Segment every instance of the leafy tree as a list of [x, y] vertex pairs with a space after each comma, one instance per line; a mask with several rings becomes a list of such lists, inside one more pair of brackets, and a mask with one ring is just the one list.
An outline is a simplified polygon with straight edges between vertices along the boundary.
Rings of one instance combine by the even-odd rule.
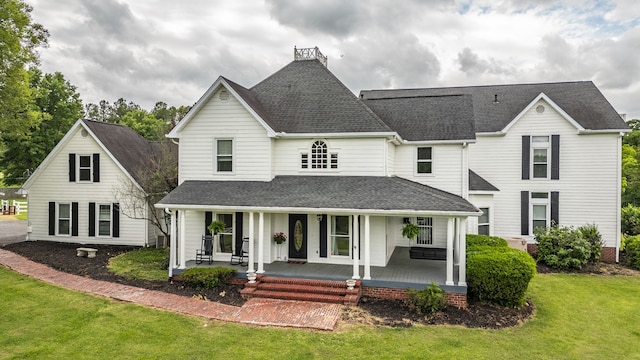
[[622, 172], [622, 205], [632, 204], [636, 206], [640, 205], [640, 152], [638, 151], [640, 148], [640, 120], [634, 119], [627, 122], [632, 131], [623, 137], [622, 154], [622, 162], [621, 166]]
[[153, 114], [141, 109], [136, 109], [127, 113], [122, 117], [121, 124], [126, 125], [137, 133], [149, 140], [159, 140], [163, 139], [165, 133], [168, 131], [169, 125], [163, 121], [156, 118]]
[[170, 128], [172, 128], [187, 114], [191, 107], [181, 106], [177, 108], [173, 106], [169, 107], [166, 103], [162, 102], [157, 102], [151, 112], [158, 119], [162, 120], [166, 123], [170, 124]]
[[32, 101], [39, 115], [39, 121], [34, 125], [20, 132], [14, 131], [3, 135], [5, 150], [1, 157], [0, 165], [6, 177], [5, 182], [9, 184], [21, 184], [34, 169], [38, 166], [61, 139], [77, 119], [82, 116], [82, 103], [76, 87], [66, 80], [60, 72], [44, 75], [36, 68], [30, 68], [29, 73]]
[[90, 103], [85, 106], [85, 115], [89, 118], [94, 120], [112, 123], [121, 123], [123, 117], [128, 113], [137, 110], [141, 110], [140, 106], [131, 101], [127, 102], [124, 98], [120, 98], [112, 104], [105, 100], [101, 100], [98, 104]]
[[39, 24], [32, 22], [31, 15], [32, 7], [21, 0], [0, 0], [0, 133], [3, 134], [23, 131], [29, 127], [37, 124], [39, 117], [32, 107], [32, 100], [26, 67], [31, 64], [36, 64], [38, 60], [36, 48], [47, 44], [48, 31]]

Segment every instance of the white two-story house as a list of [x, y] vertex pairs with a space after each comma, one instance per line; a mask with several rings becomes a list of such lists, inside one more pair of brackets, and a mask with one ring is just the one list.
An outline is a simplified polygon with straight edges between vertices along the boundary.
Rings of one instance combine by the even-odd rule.
[[[179, 186], [156, 205], [172, 213], [171, 275], [191, 265], [212, 220], [224, 221], [227, 229], [214, 240], [215, 261], [227, 261], [242, 248], [243, 239], [250, 241], [248, 273], [290, 273], [308, 277], [361, 279], [364, 285], [403, 288], [439, 282], [448, 292], [466, 293], [465, 236], [469, 231], [532, 240], [532, 228], [557, 222], [570, 225], [597, 224], [615, 254], [619, 224], [620, 135], [628, 128], [591, 82], [581, 83], [433, 89], [363, 91], [357, 98], [326, 68], [326, 59], [315, 49], [298, 49], [294, 61], [249, 89], [220, 76], [181, 122], [167, 135], [179, 143]], [[401, 227], [409, 221], [420, 227], [420, 235], [412, 241], [402, 236]], [[273, 234], [283, 232], [289, 238], [284, 245], [274, 244]], [[292, 271], [278, 265], [287, 263], [304, 264]]]

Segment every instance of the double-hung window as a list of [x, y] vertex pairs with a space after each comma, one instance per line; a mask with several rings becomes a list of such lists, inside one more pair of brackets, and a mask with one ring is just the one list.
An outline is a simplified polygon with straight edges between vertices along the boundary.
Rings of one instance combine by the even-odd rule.
[[484, 213], [478, 217], [478, 234], [481, 235], [490, 235], [490, 209], [488, 208], [480, 208], [480, 210]]
[[217, 251], [221, 253], [233, 253], [233, 214], [217, 214], [217, 220], [222, 221], [225, 225], [224, 230], [218, 234], [219, 239], [218, 244]]
[[216, 139], [216, 172], [233, 172], [233, 139]]
[[418, 217], [416, 220], [417, 225], [420, 231], [420, 232], [416, 240], [418, 245], [431, 245], [433, 242], [433, 219], [430, 217]]
[[112, 204], [98, 204], [98, 236], [106, 236], [110, 237], [112, 228]]
[[550, 209], [549, 194], [546, 192], [531, 192], [531, 207], [532, 231], [539, 227], [547, 228], [550, 224]]
[[351, 244], [351, 237], [350, 233], [351, 225], [351, 221], [350, 216], [331, 216], [331, 255], [336, 256], [350, 256]]
[[79, 160], [78, 173], [79, 171], [78, 177], [80, 181], [92, 181], [91, 175], [92, 173], [92, 156], [88, 155], [81, 155], [79, 156]]
[[549, 160], [549, 149], [550, 147], [549, 136], [531, 136], [532, 158], [532, 168], [533, 178], [539, 178], [544, 179], [548, 178]]
[[71, 213], [71, 203], [58, 203], [57, 205], [58, 209], [57, 214], [57, 235], [71, 235], [71, 220], [72, 222]]
[[432, 147], [417, 147], [417, 174], [432, 174], [433, 169], [432, 166]]

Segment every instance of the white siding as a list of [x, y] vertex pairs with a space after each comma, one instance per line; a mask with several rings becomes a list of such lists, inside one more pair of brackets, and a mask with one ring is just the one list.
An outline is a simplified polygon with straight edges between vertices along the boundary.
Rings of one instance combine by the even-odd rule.
[[449, 144], [441, 145], [420, 145], [420, 147], [432, 146], [432, 174], [417, 174], [416, 166], [417, 154], [417, 145], [400, 145], [395, 148], [395, 175], [423, 184], [431, 186], [458, 195], [464, 196], [463, 188], [464, 178], [467, 169], [464, 165], [463, 148], [461, 144]]
[[[76, 243], [95, 244], [133, 245], [141, 246], [146, 244], [146, 230], [147, 224], [145, 220], [129, 218], [120, 213], [120, 236], [116, 238], [110, 237], [88, 236], [88, 211], [90, 202], [101, 203], [112, 203], [116, 202], [112, 189], [122, 181], [128, 181], [120, 169], [99, 146], [91, 136], [84, 137], [79, 133], [82, 127], [78, 127], [76, 132], [49, 163], [46, 167], [39, 170], [39, 176], [29, 189], [29, 223], [32, 227], [32, 231], [29, 235], [29, 240], [45, 240]], [[48, 202], [62, 202], [67, 203], [78, 202], [78, 236], [48, 236], [48, 227], [49, 221]], [[69, 182], [69, 166], [68, 157], [69, 153], [88, 155], [95, 153], [100, 153], [100, 182]]]
[[[275, 175], [329, 175], [352, 176], [385, 176], [386, 138], [340, 138], [324, 139], [320, 138], [308, 139], [289, 139], [281, 138], [273, 141]], [[301, 169], [301, 154], [304, 152], [309, 154], [309, 165], [311, 161], [311, 144], [317, 140], [322, 140], [327, 144], [328, 153], [338, 153], [338, 169], [310, 169]]]
[[[217, 92], [210, 100], [182, 131], [180, 135], [179, 158], [179, 172], [180, 182], [187, 180], [260, 180], [267, 181], [271, 179], [271, 142], [264, 127], [232, 96], [227, 101], [221, 101]], [[216, 161], [214, 157], [215, 138], [233, 139], [233, 163], [234, 171], [230, 173], [217, 173], [215, 167]]]
[[[474, 205], [479, 208], [489, 208], [490, 235], [494, 235], [494, 226], [495, 222], [494, 213], [494, 206], [493, 195], [489, 194], [469, 194], [469, 201]], [[479, 217], [467, 217], [467, 233], [472, 234], [478, 234], [478, 225]]]
[[[479, 136], [476, 144], [470, 145], [470, 154], [469, 167], [499, 189], [494, 198], [494, 235], [507, 237], [520, 236], [520, 191], [541, 192], [559, 191], [559, 220], [562, 225], [571, 226], [580, 226], [590, 223], [596, 223], [608, 247], [616, 246], [617, 237], [618, 205], [618, 156], [619, 148], [616, 134], [578, 135], [576, 128], [557, 113], [542, 99], [539, 103], [547, 109], [542, 113], [535, 112], [536, 104], [502, 137]], [[523, 135], [553, 135], [560, 134], [560, 180], [521, 180], [521, 139]]]

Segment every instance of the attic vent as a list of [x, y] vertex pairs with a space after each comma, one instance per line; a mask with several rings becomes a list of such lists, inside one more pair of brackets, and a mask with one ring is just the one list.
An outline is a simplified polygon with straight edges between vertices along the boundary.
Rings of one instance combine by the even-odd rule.
[[81, 132], [81, 136], [83, 137], [87, 137], [88, 135], [88, 133], [86, 129], [82, 129]]
[[294, 61], [317, 60], [321, 63], [326, 67], [328, 67], [328, 61], [327, 56], [324, 56], [317, 47], [311, 48], [303, 48], [299, 49], [294, 46]]
[[536, 108], [536, 112], [539, 113], [543, 113], [545, 111], [545, 107], [542, 105], [538, 105]]
[[225, 101], [227, 101], [229, 99], [229, 95], [228, 91], [224, 90], [222, 90], [221, 92], [220, 90], [219, 96], [220, 100]]

